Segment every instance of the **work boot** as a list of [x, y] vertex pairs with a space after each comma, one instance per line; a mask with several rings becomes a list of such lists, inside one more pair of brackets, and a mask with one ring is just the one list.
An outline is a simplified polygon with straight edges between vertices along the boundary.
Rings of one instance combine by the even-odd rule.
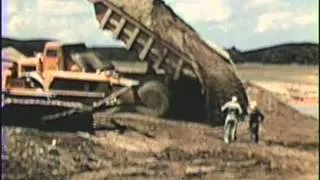
[[227, 144], [231, 143], [229, 141], [229, 137], [228, 139], [229, 135], [229, 134], [225, 132], [224, 135], [224, 142]]
[[251, 141], [253, 144], [257, 144], [258, 142], [257, 135], [255, 134], [251, 134]]
[[237, 136], [235, 135], [233, 139], [233, 141], [237, 141]]
[[227, 144], [231, 143], [229, 141], [229, 138], [225, 137], [224, 140], [225, 143]]

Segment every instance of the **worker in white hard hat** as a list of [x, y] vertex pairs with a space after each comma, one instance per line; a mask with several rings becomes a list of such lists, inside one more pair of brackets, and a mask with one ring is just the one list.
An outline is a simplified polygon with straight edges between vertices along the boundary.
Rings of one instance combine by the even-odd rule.
[[[227, 112], [227, 115], [225, 120], [224, 129], [224, 142], [228, 144], [230, 140], [229, 138], [230, 134], [229, 133], [231, 133], [231, 139], [232, 141], [236, 141], [237, 137], [236, 137], [238, 122], [242, 114], [242, 110], [240, 105], [236, 96], [233, 96], [231, 100], [223, 105], [221, 109], [222, 112]], [[230, 122], [233, 122], [233, 126], [232, 127], [231, 132], [228, 131], [228, 126]]]
[[249, 111], [249, 126], [251, 137], [252, 144], [253, 143], [258, 143], [259, 141], [259, 126], [264, 120], [264, 116], [261, 112], [257, 107], [257, 103], [256, 101], [252, 101], [250, 104]]

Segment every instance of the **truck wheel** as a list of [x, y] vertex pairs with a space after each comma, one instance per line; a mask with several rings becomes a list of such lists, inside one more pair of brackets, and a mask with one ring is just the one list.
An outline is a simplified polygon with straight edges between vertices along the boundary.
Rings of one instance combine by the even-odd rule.
[[168, 112], [170, 103], [169, 92], [168, 88], [163, 84], [157, 81], [150, 81], [145, 83], [137, 90], [137, 94], [140, 101], [142, 105], [136, 105], [135, 108], [136, 111], [142, 114], [148, 115], [156, 117], [163, 116]]

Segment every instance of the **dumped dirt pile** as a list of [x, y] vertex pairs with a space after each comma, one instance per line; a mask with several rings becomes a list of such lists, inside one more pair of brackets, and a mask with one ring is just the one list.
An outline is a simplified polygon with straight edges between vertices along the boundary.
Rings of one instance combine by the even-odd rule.
[[[313, 142], [317, 142], [319, 137], [318, 124], [319, 121], [315, 118], [311, 116], [305, 115], [301, 113], [297, 110], [291, 107], [280, 100], [273, 94], [265, 89], [251, 83], [247, 83], [246, 86], [247, 86], [246, 90], [251, 99], [256, 100], [259, 106], [262, 110], [266, 116], [267, 121], [268, 121], [267, 125], [270, 126], [270, 131], [264, 132], [267, 134], [265, 138], [269, 143], [282, 144], [286, 146], [298, 146], [308, 148], [314, 148], [318, 146], [318, 143]], [[312, 127], [313, 125], [318, 127]]]
[[207, 94], [209, 119], [214, 120], [219, 120], [221, 117], [220, 106], [228, 100], [231, 96], [237, 94], [243, 107], [247, 104], [247, 98], [242, 84], [229, 63], [223, 58], [213, 49], [206, 44], [200, 37], [197, 32], [181, 19], [167, 6], [161, 0], [133, 0], [129, 1], [123, 0], [111, 0], [113, 3], [141, 23], [160, 36], [164, 40], [168, 42], [186, 54], [192, 59], [196, 60], [199, 64], [201, 68], [201, 73], [207, 86], [208, 96]]

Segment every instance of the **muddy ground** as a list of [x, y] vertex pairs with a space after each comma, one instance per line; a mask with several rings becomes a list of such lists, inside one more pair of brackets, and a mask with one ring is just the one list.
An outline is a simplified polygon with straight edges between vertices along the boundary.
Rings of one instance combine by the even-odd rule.
[[[313, 118], [305, 116], [280, 106], [283, 111], [262, 108], [266, 113], [266, 120], [261, 129], [261, 143], [257, 145], [251, 144], [246, 122], [239, 124], [238, 141], [230, 145], [224, 144], [222, 140], [222, 127], [211, 127], [199, 124], [153, 118], [131, 114], [119, 114], [107, 118], [102, 114], [95, 114], [97, 132], [93, 134], [82, 132], [75, 133], [65, 132], [47, 132], [36, 129], [18, 128], [8, 127], [9, 139], [8, 143], [9, 159], [7, 166], [8, 179], [72, 179], [76, 180], [87, 179], [215, 179], [318, 179], [318, 154], [319, 150], [318, 129], [318, 121]], [[102, 127], [101, 124], [108, 124]], [[265, 94], [261, 100], [265, 99]]]

